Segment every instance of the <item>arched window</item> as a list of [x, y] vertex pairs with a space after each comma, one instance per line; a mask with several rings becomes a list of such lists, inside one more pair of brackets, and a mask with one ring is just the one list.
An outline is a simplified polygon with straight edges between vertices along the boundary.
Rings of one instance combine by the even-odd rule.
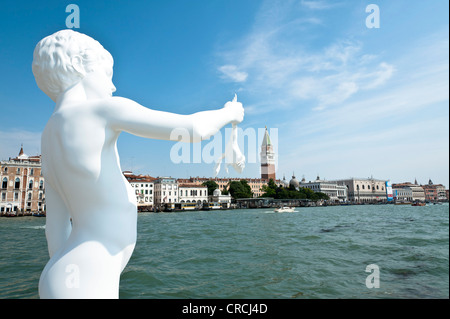
[[362, 187], [363, 191], [365, 188], [365, 186], [363, 184]]
[[44, 183], [42, 179], [39, 184], [39, 189], [43, 189], [44, 185]]
[[20, 180], [21, 179], [17, 178], [15, 180], [15, 186], [14, 187], [15, 189], [19, 189], [20, 187]]
[[33, 187], [33, 180], [30, 180], [29, 183], [29, 187], [27, 188], [32, 189]]
[[5, 189], [7, 188], [7, 183], [8, 181], [6, 177], [4, 177], [2, 181], [2, 188]]
[[32, 194], [30, 193], [28, 193], [28, 200], [31, 200], [32, 198]]

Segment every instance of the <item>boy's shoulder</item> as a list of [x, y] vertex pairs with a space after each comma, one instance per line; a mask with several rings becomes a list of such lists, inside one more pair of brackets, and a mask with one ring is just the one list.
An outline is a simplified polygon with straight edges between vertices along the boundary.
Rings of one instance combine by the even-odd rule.
[[108, 97], [106, 98], [90, 99], [85, 101], [74, 103], [67, 107], [70, 108], [89, 111], [93, 111], [113, 108], [122, 106], [128, 103], [133, 103], [133, 101], [129, 99], [121, 97]]
[[125, 106], [126, 104], [135, 103], [137, 103], [132, 100], [127, 98], [117, 96], [113, 96], [109, 97], [100, 99], [96, 99], [90, 100], [92, 108], [93, 107], [116, 107]]
[[92, 112], [102, 117], [110, 117], [114, 118], [122, 116], [127, 112], [131, 111], [133, 105], [138, 104], [130, 99], [122, 97], [112, 97], [97, 99], [90, 100], [83, 106], [86, 110], [87, 113]]

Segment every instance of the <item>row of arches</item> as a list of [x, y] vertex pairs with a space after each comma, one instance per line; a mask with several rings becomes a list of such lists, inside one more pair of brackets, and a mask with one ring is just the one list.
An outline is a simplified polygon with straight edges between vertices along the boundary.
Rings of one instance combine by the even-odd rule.
[[[357, 184], [356, 187], [357, 190], [361, 190], [359, 189], [365, 190], [365, 185], [361, 185], [361, 187], [360, 189], [360, 185]], [[379, 186], [379, 185], [374, 186], [373, 184], [372, 189], [373, 190], [375, 190], [375, 187], [377, 191], [378, 190], [380, 189]], [[371, 189], [370, 185], [367, 185], [367, 189], [370, 190], [371, 190]], [[382, 190], [384, 190], [384, 186], [381, 186], [381, 191]]]
[[[39, 192], [38, 197], [39, 200], [43, 200], [43, 193], [41, 192]], [[31, 199], [32, 201], [32, 193], [30, 193], [32, 192], [28, 193], [27, 199], [30, 201]]]
[[[30, 176], [35, 175], [35, 169], [33, 168], [29, 168], [29, 174]], [[20, 174], [21, 172], [21, 168], [19, 167], [17, 168], [13, 168], [16, 169], [16, 174]], [[6, 175], [8, 172], [8, 167], [4, 167], [3, 170], [3, 171]], [[25, 171], [28, 168], [24, 168]], [[36, 172], [39, 174], [39, 171]], [[41, 175], [42, 177], [42, 174]]]
[[[21, 181], [19, 177], [16, 177], [14, 181], [14, 189], [20, 189], [21, 183]], [[8, 178], [6, 177], [5, 176], [2, 180], [2, 189], [7, 189], [8, 187]], [[32, 178], [28, 183], [28, 189], [33, 189], [34, 180], [33, 182]], [[44, 189], [44, 181], [42, 180], [40, 180], [39, 185], [39, 189]]]
[[[202, 202], [201, 200], [196, 200], [198, 201], [192, 200], [193, 201], [188, 200], [184, 201], [186, 200], [181, 200], [180, 203], [192, 203], [190, 202], [195, 203], [201, 204]], [[203, 199], [203, 203], [208, 203], [206, 202], [208, 201], [204, 200]]]

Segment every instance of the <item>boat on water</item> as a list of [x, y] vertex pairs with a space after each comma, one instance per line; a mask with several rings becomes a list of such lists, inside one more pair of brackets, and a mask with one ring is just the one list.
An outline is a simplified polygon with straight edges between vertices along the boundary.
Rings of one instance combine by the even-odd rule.
[[426, 203], [418, 202], [414, 202], [416, 203], [412, 203], [411, 206], [426, 206]]
[[411, 202], [405, 201], [399, 201], [395, 202], [395, 205], [411, 205]]
[[42, 212], [35, 212], [31, 214], [33, 215], [31, 216], [38, 217], [46, 217], [46, 214]]
[[219, 203], [215, 202], [212, 202], [205, 204], [203, 207], [204, 210], [218, 210], [222, 209], [222, 207]]
[[296, 208], [292, 207], [283, 206], [283, 207], [276, 208], [274, 211], [278, 213], [290, 212], [294, 212]]

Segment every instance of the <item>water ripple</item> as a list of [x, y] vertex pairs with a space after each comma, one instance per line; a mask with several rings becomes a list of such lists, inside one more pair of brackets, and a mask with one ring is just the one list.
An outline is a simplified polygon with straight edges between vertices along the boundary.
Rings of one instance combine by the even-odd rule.
[[[367, 298], [449, 298], [449, 238], [448, 205], [428, 206], [426, 213], [413, 207], [399, 207], [392, 205], [334, 207], [300, 208], [293, 214], [273, 214], [271, 210], [244, 210], [212, 212], [194, 212], [163, 214], [140, 214], [138, 218], [138, 241], [134, 252], [121, 277], [120, 298]], [[2, 244], [0, 263], [0, 298], [37, 298], [37, 285], [41, 271], [48, 259], [44, 227], [45, 220], [37, 218], [4, 219], [0, 220], [0, 240]], [[364, 271], [368, 264], [378, 264], [380, 271], [380, 289], [369, 289], [364, 285], [368, 273]]]

